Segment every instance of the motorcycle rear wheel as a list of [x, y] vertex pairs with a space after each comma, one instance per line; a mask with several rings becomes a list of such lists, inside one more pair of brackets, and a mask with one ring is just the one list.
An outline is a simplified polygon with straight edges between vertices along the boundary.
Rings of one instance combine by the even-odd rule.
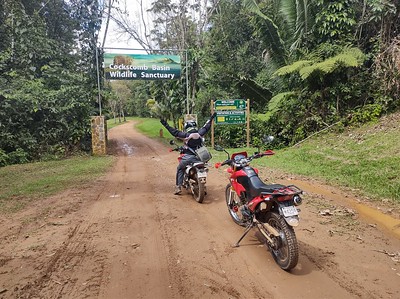
[[289, 226], [286, 222], [284, 218], [276, 213], [272, 212], [267, 214], [266, 222], [276, 229], [280, 235], [276, 241], [278, 242], [274, 248], [270, 245], [271, 253], [276, 263], [284, 270], [289, 271], [297, 265], [298, 261], [299, 252], [297, 240], [293, 227]]
[[[244, 220], [241, 212], [240, 209], [243, 205], [242, 205], [240, 200], [235, 191], [231, 188], [231, 184], [227, 184], [225, 192], [226, 202], [228, 209], [230, 215], [235, 223], [239, 225], [244, 227], [247, 226], [247, 221]], [[231, 203], [229, 203], [230, 196], [231, 198], [232, 196]]]
[[192, 193], [194, 198], [198, 203], [202, 203], [204, 199], [205, 195], [205, 184], [200, 182], [196, 173], [195, 181], [196, 182], [192, 184]]

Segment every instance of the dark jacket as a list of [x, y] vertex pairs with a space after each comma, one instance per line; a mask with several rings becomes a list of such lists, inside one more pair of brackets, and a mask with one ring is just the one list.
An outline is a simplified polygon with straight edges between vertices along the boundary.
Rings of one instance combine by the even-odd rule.
[[203, 136], [209, 131], [211, 127], [212, 121], [216, 114], [214, 113], [200, 129], [189, 132], [184, 132], [172, 127], [164, 120], [160, 121], [163, 126], [175, 137], [182, 140], [185, 146], [184, 154], [188, 154], [195, 155], [194, 151], [199, 148], [203, 145]]

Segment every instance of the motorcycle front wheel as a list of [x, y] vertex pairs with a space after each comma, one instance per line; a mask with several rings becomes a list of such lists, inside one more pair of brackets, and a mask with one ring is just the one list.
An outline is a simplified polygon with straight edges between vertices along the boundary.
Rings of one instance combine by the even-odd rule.
[[275, 238], [276, 243], [271, 246], [269, 246], [271, 250], [272, 255], [276, 263], [284, 270], [289, 271], [297, 265], [298, 261], [299, 252], [297, 240], [293, 227], [288, 225], [283, 217], [273, 212], [267, 214], [266, 222], [273, 227], [279, 232], [280, 236]]
[[191, 187], [192, 189], [192, 193], [194, 198], [198, 203], [202, 203], [204, 199], [205, 195], [205, 183], [201, 183], [196, 173], [195, 177], [195, 181], [192, 185]]
[[226, 202], [228, 209], [230, 215], [235, 223], [241, 226], [247, 226], [247, 221], [244, 220], [241, 212], [240, 209], [243, 206], [240, 200], [235, 191], [231, 188], [231, 184], [227, 184], [225, 192]]

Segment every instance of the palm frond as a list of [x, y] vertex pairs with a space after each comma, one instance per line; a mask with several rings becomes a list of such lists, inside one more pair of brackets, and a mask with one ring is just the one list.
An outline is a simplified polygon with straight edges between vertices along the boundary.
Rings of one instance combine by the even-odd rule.
[[244, 0], [243, 2], [242, 0], [242, 5], [247, 11], [258, 14], [261, 13], [260, 9], [256, 1], [254, 0]]
[[255, 0], [244, 0], [241, 5], [249, 12], [255, 14], [260, 18], [255, 18], [255, 22], [257, 23], [257, 28], [262, 31], [263, 40], [266, 44], [269, 49], [275, 53], [274, 57], [278, 57], [277, 60], [284, 62], [286, 59], [286, 50], [284, 44], [284, 42], [281, 37], [278, 26], [274, 23], [273, 19], [267, 15], [263, 13]]
[[280, 0], [280, 11], [288, 25], [288, 30], [293, 31], [291, 44], [289, 48], [293, 50], [301, 46], [304, 41], [305, 37], [309, 34], [312, 29], [315, 22], [315, 16], [312, 11], [309, 1], [305, 0]]
[[296, 24], [297, 16], [296, 0], [281, 0], [281, 4], [280, 11], [281, 12], [289, 27], [290, 28], [295, 28]]

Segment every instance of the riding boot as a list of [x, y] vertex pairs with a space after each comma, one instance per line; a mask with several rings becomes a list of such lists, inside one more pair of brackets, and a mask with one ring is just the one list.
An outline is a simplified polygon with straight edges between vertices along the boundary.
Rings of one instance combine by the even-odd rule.
[[174, 194], [177, 195], [181, 194], [182, 190], [181, 191], [181, 186], [179, 185], [178, 184], [175, 188]]

